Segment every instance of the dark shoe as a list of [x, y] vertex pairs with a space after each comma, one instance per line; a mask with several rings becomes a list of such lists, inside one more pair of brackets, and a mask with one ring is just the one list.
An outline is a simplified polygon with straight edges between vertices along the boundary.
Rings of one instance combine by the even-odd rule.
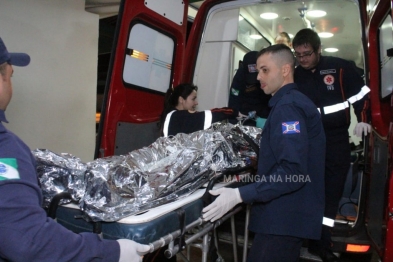
[[322, 260], [324, 262], [340, 262], [340, 259], [329, 249], [324, 248], [319, 250], [308, 249], [308, 252], [314, 255], [319, 256]]

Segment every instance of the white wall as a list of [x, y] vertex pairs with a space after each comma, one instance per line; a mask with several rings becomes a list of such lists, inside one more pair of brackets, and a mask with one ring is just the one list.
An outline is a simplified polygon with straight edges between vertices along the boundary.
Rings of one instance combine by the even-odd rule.
[[237, 38], [237, 33], [239, 12], [238, 8], [229, 10], [219, 11], [209, 15], [207, 29], [204, 33], [198, 56], [193, 82], [198, 86], [198, 110], [203, 110], [220, 107], [228, 106], [229, 90], [232, 80], [233, 56], [233, 44]]
[[0, 0], [0, 35], [10, 52], [27, 52], [31, 57], [31, 64], [26, 67], [14, 67], [14, 74], [12, 79], [14, 92], [12, 100], [6, 111], [6, 115], [9, 122], [6, 127], [22, 138], [31, 149], [40, 148], [46, 148], [58, 153], [70, 153], [88, 162], [94, 158], [95, 136], [95, 122], [98, 42], [98, 15], [85, 12], [85, 0], [36, 0], [32, 1], [20, 0]]

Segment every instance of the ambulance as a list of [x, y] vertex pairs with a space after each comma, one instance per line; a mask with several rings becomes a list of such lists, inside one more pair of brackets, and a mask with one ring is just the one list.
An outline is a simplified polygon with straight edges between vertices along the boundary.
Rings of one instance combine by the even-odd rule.
[[[227, 106], [232, 79], [245, 53], [272, 45], [278, 33], [287, 32], [293, 37], [301, 28], [311, 28], [320, 34], [322, 45], [322, 55], [340, 57], [353, 62], [361, 73], [367, 86], [371, 89], [370, 96], [372, 133], [361, 140], [351, 137], [353, 144], [353, 160], [333, 230], [333, 251], [337, 253], [348, 253], [376, 254], [381, 261], [393, 261], [393, 124], [392, 96], [393, 82], [393, 51], [392, 0], [242, 0], [207, 0], [203, 1], [179, 0], [123, 0], [120, 4], [105, 87], [103, 102], [98, 128], [95, 158], [123, 154], [150, 144], [160, 136], [158, 124], [163, 107], [165, 91], [183, 82], [195, 83], [198, 87], [199, 110]], [[196, 12], [196, 17], [190, 17], [190, 8]], [[353, 128], [351, 124], [350, 135]]]

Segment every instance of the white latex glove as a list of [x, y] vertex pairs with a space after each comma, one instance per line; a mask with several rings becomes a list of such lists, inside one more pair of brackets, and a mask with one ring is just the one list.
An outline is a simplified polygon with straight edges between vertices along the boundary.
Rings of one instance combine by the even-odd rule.
[[119, 243], [120, 247], [120, 257], [119, 262], [133, 262], [142, 261], [143, 257], [144, 254], [148, 253], [149, 249], [150, 251], [150, 246], [148, 245], [143, 245], [134, 241], [127, 239], [118, 239], [117, 242]]
[[247, 115], [245, 115], [240, 112], [238, 113], [238, 117], [243, 118], [247, 117]]
[[220, 218], [236, 205], [242, 202], [242, 200], [238, 189], [226, 188], [221, 188], [216, 190], [211, 190], [208, 192], [212, 195], [219, 195], [214, 202], [209, 205], [202, 210], [203, 214], [203, 220], [212, 222]]
[[362, 137], [362, 133], [363, 134], [366, 136], [367, 136], [367, 134], [371, 132], [371, 125], [363, 122], [358, 122], [360, 123], [357, 123], [352, 133], [358, 137]]

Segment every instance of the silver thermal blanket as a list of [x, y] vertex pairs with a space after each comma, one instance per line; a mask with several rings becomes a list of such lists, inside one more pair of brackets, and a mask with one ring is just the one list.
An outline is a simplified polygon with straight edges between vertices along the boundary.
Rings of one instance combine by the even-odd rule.
[[145, 211], [154, 207], [188, 196], [212, 178], [229, 168], [240, 167], [250, 164], [251, 159], [256, 159], [256, 151], [251, 149], [250, 144], [243, 138], [243, 133], [247, 135], [258, 145], [261, 129], [253, 127], [236, 126], [229, 124], [214, 124], [210, 129], [187, 134], [179, 134], [169, 137], [161, 137], [147, 147], [132, 151], [126, 155], [115, 156], [100, 158], [85, 164], [79, 159], [69, 154], [56, 154], [46, 149], [37, 149], [32, 151], [37, 161], [37, 171], [43, 192], [46, 207], [56, 193], [65, 192], [70, 193], [73, 200], [78, 202], [81, 209], [86, 215], [86, 219], [94, 221], [105, 221], [110, 222]]

